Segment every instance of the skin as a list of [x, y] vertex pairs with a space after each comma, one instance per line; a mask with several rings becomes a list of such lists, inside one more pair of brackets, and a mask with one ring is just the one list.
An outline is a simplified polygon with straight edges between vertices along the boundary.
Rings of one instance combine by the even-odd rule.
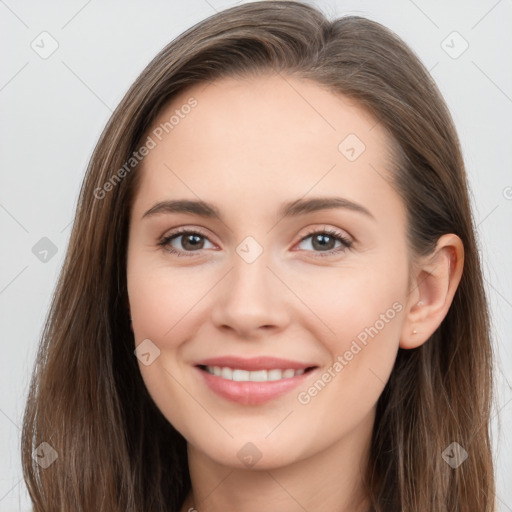
[[[405, 204], [390, 183], [390, 139], [381, 125], [355, 103], [312, 82], [274, 74], [247, 79], [224, 79], [183, 90], [161, 113], [154, 126], [164, 122], [192, 96], [199, 102], [143, 160], [141, 180], [131, 212], [127, 269], [129, 303], [136, 345], [149, 338], [161, 352], [149, 366], [138, 363], [147, 389], [164, 416], [187, 440], [192, 489], [181, 511], [194, 507], [201, 512], [227, 510], [250, 511], [272, 510], [289, 511], [317, 510], [364, 511], [369, 504], [360, 484], [366, 466], [377, 401], [389, 377], [399, 348], [413, 349], [426, 341], [446, 315], [462, 273], [463, 246], [456, 235], [444, 235], [434, 253], [423, 259], [413, 258], [407, 245]], [[221, 355], [272, 355], [316, 364], [319, 368], [297, 389], [262, 405], [240, 405], [215, 395], [201, 380], [193, 366], [199, 359]], [[398, 302], [400, 309], [307, 405], [298, 402], [297, 394], [311, 387], [351, 346], [352, 341]], [[364, 206], [373, 216], [345, 208], [323, 210], [285, 219], [277, 214], [282, 203], [300, 198], [339, 196]], [[144, 213], [160, 201], [180, 198], [212, 202], [220, 209], [222, 220], [185, 213], [160, 213], [142, 218]], [[181, 258], [158, 245], [159, 239], [182, 227], [202, 232], [198, 250], [187, 244], [186, 234], [167, 244], [186, 255]], [[352, 241], [352, 247], [333, 253], [342, 243], [333, 242], [325, 248], [314, 243], [315, 235], [301, 241], [309, 232], [321, 233], [330, 228]], [[367, 146], [363, 153], [351, 163], [337, 147], [352, 132]], [[264, 251], [250, 264], [235, 251], [247, 236], [253, 237]], [[256, 446], [262, 458], [250, 468], [236, 456], [248, 441]]]

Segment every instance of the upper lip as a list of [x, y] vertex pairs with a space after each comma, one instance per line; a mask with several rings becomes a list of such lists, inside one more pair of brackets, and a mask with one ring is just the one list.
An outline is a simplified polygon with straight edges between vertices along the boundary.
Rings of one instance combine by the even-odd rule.
[[213, 358], [206, 359], [196, 362], [196, 366], [209, 366], [228, 367], [236, 369], [241, 369], [249, 371], [254, 371], [268, 369], [293, 369], [298, 370], [317, 366], [311, 363], [306, 363], [269, 356], [262, 356], [250, 358], [244, 358], [233, 356], [222, 356]]

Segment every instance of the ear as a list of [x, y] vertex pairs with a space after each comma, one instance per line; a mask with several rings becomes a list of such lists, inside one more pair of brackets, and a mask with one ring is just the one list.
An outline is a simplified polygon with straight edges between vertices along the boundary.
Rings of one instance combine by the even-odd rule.
[[411, 281], [411, 288], [406, 306], [405, 318], [400, 339], [400, 348], [407, 349], [416, 348], [426, 342], [439, 326], [447, 314], [462, 275], [464, 262], [464, 248], [461, 240], [456, 234], [445, 234], [439, 238], [434, 251], [415, 264], [415, 269]]

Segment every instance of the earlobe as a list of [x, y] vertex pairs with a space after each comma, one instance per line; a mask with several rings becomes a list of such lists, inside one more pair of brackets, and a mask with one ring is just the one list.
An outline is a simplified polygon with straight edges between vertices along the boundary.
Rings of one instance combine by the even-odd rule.
[[423, 257], [417, 265], [406, 309], [406, 316], [402, 330], [400, 341], [400, 348], [407, 349], [416, 348], [426, 342], [438, 328], [448, 312], [463, 272], [464, 256], [464, 248], [461, 240], [456, 234], [447, 234], [440, 237], [432, 254]]

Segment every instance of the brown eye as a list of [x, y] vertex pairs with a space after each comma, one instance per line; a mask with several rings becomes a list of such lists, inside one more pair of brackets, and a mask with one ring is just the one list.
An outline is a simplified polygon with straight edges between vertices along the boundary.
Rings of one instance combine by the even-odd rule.
[[176, 239], [182, 238], [181, 245], [185, 250], [193, 250], [202, 249], [204, 245], [204, 240], [202, 236], [194, 233], [184, 235], [179, 235]]
[[[314, 252], [319, 252], [318, 256], [327, 256], [339, 253], [351, 247], [352, 242], [341, 233], [333, 230], [318, 230], [316, 231], [312, 231], [301, 239], [301, 243], [305, 242], [306, 240], [311, 239], [310, 245]], [[336, 243], [339, 243], [338, 247], [336, 247]]]
[[197, 252], [205, 248], [205, 242], [208, 240], [207, 237], [197, 232], [189, 230], [184, 230], [172, 233], [161, 240], [158, 245], [162, 246], [166, 251], [181, 256], [189, 256], [192, 254], [186, 254]]

